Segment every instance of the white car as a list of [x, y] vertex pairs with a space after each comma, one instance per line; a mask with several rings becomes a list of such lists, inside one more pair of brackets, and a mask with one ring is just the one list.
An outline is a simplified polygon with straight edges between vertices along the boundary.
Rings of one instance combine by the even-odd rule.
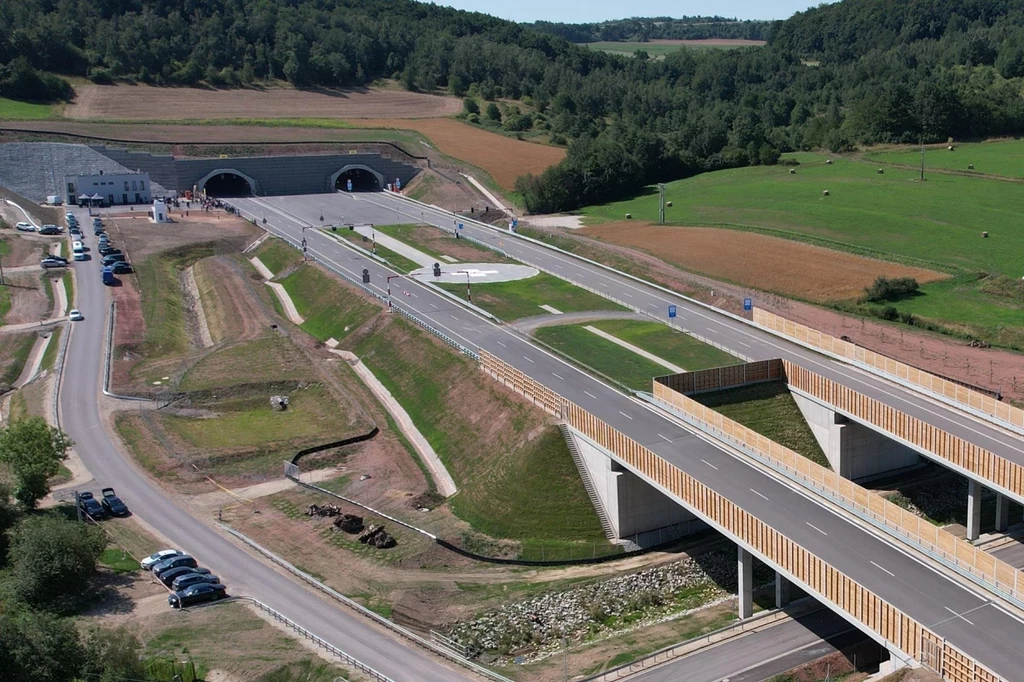
[[35, 226], [30, 223], [26, 222], [18, 222], [16, 225], [16, 229], [20, 231], [31, 232], [37, 231], [36, 230]]
[[175, 549], [165, 549], [154, 553], [140, 561], [140, 566], [144, 569], [149, 570], [156, 564], [166, 559], [183, 554], [182, 551]]
[[80, 321], [84, 319], [83, 314], [77, 309], [71, 309], [69, 313], [69, 321]]

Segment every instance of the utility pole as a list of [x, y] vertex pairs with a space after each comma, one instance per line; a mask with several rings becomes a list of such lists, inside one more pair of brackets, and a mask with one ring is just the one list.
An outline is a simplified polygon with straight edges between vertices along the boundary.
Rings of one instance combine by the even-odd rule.
[[925, 150], [923, 133], [922, 132], [920, 139], [921, 165], [920, 172], [920, 177], [921, 181], [925, 181]]
[[665, 183], [658, 183], [659, 195], [659, 224], [665, 224], [665, 210], [666, 206], [665, 191]]

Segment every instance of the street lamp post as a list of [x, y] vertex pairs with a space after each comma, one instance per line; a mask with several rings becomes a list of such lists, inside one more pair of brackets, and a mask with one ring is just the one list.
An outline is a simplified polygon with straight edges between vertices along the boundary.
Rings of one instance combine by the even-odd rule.
[[313, 226], [302, 226], [301, 231], [302, 239], [301, 244], [303, 255], [304, 261], [308, 260], [307, 253], [307, 242], [305, 236], [305, 230], [309, 229]]
[[375, 256], [376, 254], [375, 229], [371, 222], [369, 226], [371, 230], [371, 238], [372, 252]]
[[466, 274], [467, 292], [467, 302], [471, 302], [471, 287], [470, 272], [467, 270], [460, 271], [456, 271], [456, 274]]

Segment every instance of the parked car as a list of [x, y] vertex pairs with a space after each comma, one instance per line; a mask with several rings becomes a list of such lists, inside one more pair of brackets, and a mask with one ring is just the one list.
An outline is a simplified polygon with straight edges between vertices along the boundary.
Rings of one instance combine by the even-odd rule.
[[133, 268], [129, 262], [123, 261], [118, 262], [114, 263], [110, 266], [112, 274], [129, 274], [133, 272]]
[[104, 514], [104, 510], [98, 499], [97, 501], [91, 492], [87, 491], [79, 493], [79, 509], [84, 513], [94, 518], [101, 518]]
[[123, 502], [116, 494], [113, 488], [105, 488], [101, 490], [102, 498], [101, 503], [107, 512], [115, 516], [126, 516], [129, 512], [127, 507]]
[[104, 256], [114, 254], [124, 253], [121, 250], [108, 244], [100, 245], [97, 249], [100, 254]]
[[154, 565], [151, 570], [159, 578], [165, 573], [170, 570], [181, 567], [197, 568], [197, 561], [192, 557], [188, 555], [179, 555], [164, 560]]
[[40, 262], [42, 268], [46, 269], [55, 268], [67, 267], [68, 263], [66, 259], [55, 257], [48, 257], [42, 259]]
[[220, 583], [219, 578], [207, 571], [201, 573], [196, 571], [177, 576], [171, 581], [171, 589], [177, 593], [193, 585], [206, 583], [211, 584], [216, 584]]
[[104, 285], [111, 286], [116, 285], [117, 281], [114, 275], [113, 268], [110, 266], [104, 266], [102, 269], [102, 282]]
[[184, 566], [166, 571], [158, 577], [165, 586], [170, 587], [174, 580], [182, 576], [194, 573], [203, 574], [210, 574], [210, 570], [205, 568]]
[[156, 552], [147, 557], [143, 558], [140, 562], [142, 568], [149, 570], [156, 564], [164, 560], [171, 558], [175, 556], [179, 556], [185, 554], [181, 550], [175, 549], [164, 549]]
[[80, 236], [82, 233], [80, 227], [76, 224], [70, 224], [69, 227], [69, 233], [76, 236]]
[[44, 225], [38, 230], [39, 234], [46, 235], [58, 235], [62, 233], [62, 229], [56, 225], [48, 224], [49, 225]]
[[94, 235], [97, 236], [104, 234], [104, 229], [101, 227], [94, 227]]
[[69, 312], [69, 321], [80, 321], [84, 320], [84, 315], [77, 309], [71, 309]]
[[26, 222], [18, 222], [16, 225], [16, 229], [20, 231], [31, 232], [37, 231], [36, 230], [35, 226], [30, 223]]
[[226, 586], [219, 584], [211, 584], [205, 583], [193, 585], [180, 592], [177, 592], [168, 596], [168, 604], [173, 608], [184, 608], [193, 605], [218, 600], [227, 597]]
[[122, 253], [113, 253], [115, 254], [110, 254], [103, 257], [102, 262], [102, 266], [109, 266], [116, 262], [126, 261], [126, 255]]

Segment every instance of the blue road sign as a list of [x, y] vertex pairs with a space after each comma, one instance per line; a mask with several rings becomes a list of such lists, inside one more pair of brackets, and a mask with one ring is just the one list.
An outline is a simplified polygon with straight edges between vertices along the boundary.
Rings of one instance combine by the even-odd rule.
[[743, 305], [744, 310], [747, 311], [751, 311], [752, 309], [752, 299], [750, 298], [744, 298]]
[[668, 317], [671, 318], [675, 318], [677, 315], [677, 306], [675, 305], [669, 305], [668, 308]]
[[353, 189], [353, 184], [351, 179], [347, 179], [347, 191], [351, 192]]
[[459, 230], [463, 230], [464, 228], [464, 224], [460, 222], [459, 224], [458, 222], [458, 228]]

